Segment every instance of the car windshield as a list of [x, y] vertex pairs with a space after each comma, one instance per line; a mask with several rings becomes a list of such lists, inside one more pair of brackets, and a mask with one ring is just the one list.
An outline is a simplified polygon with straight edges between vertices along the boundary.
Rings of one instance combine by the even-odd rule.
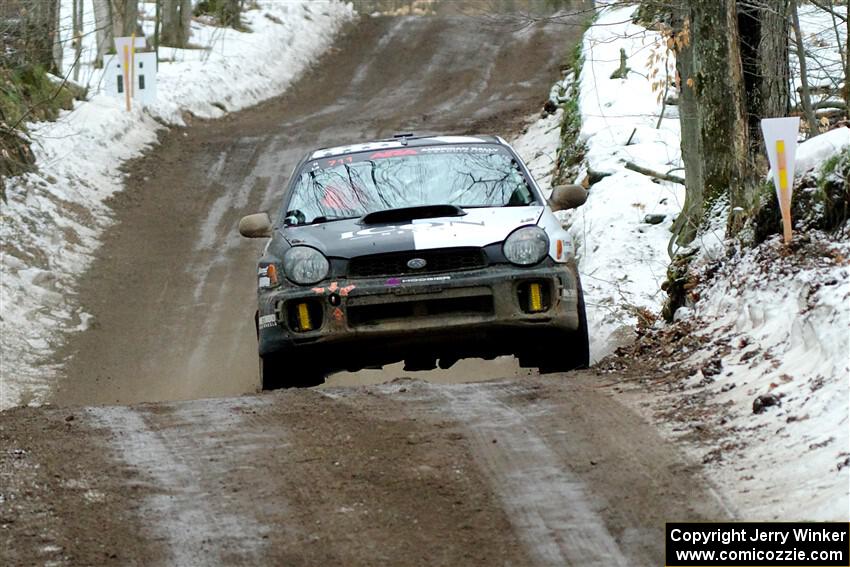
[[325, 158], [307, 162], [298, 175], [283, 220], [286, 225], [308, 224], [357, 217], [373, 212], [391, 209], [430, 205], [454, 205], [465, 208], [482, 207], [522, 206], [534, 203], [535, 197], [516, 161], [506, 149], [496, 145], [476, 144], [464, 146], [452, 145], [389, 149]]

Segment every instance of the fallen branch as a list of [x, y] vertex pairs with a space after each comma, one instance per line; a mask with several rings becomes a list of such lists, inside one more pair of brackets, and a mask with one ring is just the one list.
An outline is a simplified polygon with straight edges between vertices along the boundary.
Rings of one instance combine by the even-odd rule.
[[626, 161], [624, 166], [628, 169], [644, 175], [656, 178], [662, 180], [685, 185], [685, 180], [684, 178], [666, 173], [659, 172], [639, 166], [632, 162]]
[[836, 100], [825, 100], [813, 104], [813, 108], [816, 110], [826, 109], [830, 109], [847, 110], [847, 105], [845, 102]]

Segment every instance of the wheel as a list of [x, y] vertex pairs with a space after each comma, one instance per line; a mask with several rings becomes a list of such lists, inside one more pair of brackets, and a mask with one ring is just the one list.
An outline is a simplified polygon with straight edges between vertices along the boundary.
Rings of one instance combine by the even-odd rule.
[[579, 319], [579, 327], [574, 331], [555, 331], [543, 342], [542, 349], [534, 358], [537, 363], [530, 366], [537, 366], [541, 374], [563, 372], [589, 367], [589, 341], [585, 302], [580, 281], [577, 276], [577, 290], [578, 294], [577, 307]]
[[262, 390], [271, 390], [283, 388], [304, 388], [316, 386], [322, 384], [326, 378], [324, 370], [315, 366], [297, 362], [293, 360], [295, 357], [274, 354], [259, 357], [260, 378]]

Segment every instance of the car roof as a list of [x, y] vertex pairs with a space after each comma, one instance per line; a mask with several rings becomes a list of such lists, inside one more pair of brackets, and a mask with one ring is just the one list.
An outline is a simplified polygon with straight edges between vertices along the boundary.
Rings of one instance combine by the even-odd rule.
[[396, 134], [393, 138], [382, 139], [363, 143], [351, 144], [318, 149], [310, 153], [305, 157], [305, 161], [333, 157], [366, 151], [381, 149], [430, 146], [452, 144], [488, 143], [507, 146], [507, 144], [501, 137], [490, 135], [417, 135], [412, 133]]

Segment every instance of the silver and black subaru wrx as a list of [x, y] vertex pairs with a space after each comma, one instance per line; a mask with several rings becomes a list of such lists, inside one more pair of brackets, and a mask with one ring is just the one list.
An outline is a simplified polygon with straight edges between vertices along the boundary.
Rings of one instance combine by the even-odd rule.
[[262, 388], [317, 385], [329, 372], [375, 367], [404, 360], [408, 370], [447, 368], [460, 358], [517, 355], [521, 365], [555, 373], [588, 365], [588, 341], [584, 302], [570, 237], [551, 212], [581, 205], [587, 196], [580, 186], [557, 186], [548, 202], [520, 158], [502, 138], [490, 136], [419, 136], [404, 134], [389, 140], [317, 150], [299, 162], [286, 190], [279, 213], [272, 220], [266, 212], [243, 217], [238, 230], [246, 237], [270, 237], [258, 265], [258, 310], [256, 315]]

